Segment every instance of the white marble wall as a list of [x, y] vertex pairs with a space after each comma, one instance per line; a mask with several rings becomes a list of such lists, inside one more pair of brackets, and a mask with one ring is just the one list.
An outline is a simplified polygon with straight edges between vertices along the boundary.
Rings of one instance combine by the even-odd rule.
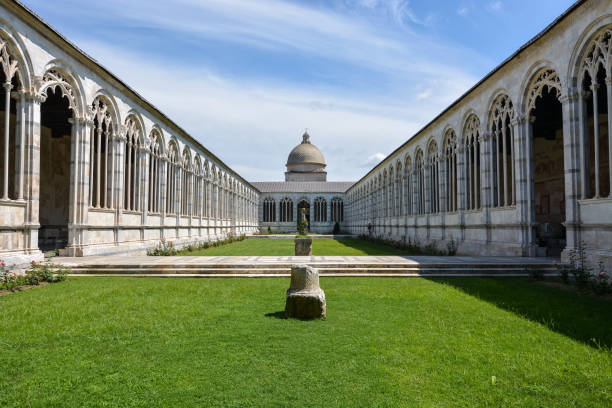
[[[310, 232], [315, 233], [328, 234], [332, 232], [335, 222], [332, 221], [331, 207], [331, 203], [334, 198], [340, 198], [345, 203], [344, 218], [346, 221], [346, 199], [344, 193], [262, 193], [260, 197], [258, 210], [260, 230], [267, 231], [269, 226], [272, 232], [297, 232], [298, 208], [298, 203], [303, 200], [309, 201], [310, 209]], [[293, 200], [293, 221], [287, 222], [281, 222], [280, 202], [286, 198]], [[315, 221], [315, 200], [320, 197], [326, 200], [327, 222], [319, 222]], [[263, 213], [264, 207], [264, 199], [269, 198], [274, 199], [276, 210], [275, 222], [265, 222]], [[341, 230], [344, 231], [346, 224], [345, 222], [339, 222]]]
[[[565, 185], [564, 223], [567, 241], [562, 256], [567, 259], [568, 251], [584, 247], [592, 264], [601, 261], [612, 271], [612, 194], [603, 196], [584, 195], [584, 188], [594, 176], [583, 163], [593, 126], [593, 119], [582, 114], [591, 89], [581, 87], [589, 51], [600, 34], [612, 28], [612, 1], [586, 1], [548, 31], [527, 46], [479, 83], [408, 141], [397, 149], [347, 191], [347, 228], [354, 233], [369, 233], [397, 240], [412, 239], [424, 244], [435, 241], [443, 250], [451, 239], [457, 241], [460, 254], [542, 256], [535, 238], [537, 225], [535, 215], [534, 166], [532, 143], [532, 108], [543, 87], [555, 89], [562, 108], [563, 157]], [[506, 131], [511, 132], [513, 153], [514, 179], [510, 180], [515, 190], [515, 199], [504, 205], [496, 206], [494, 192], [498, 182], [492, 172], [492, 141], [499, 134], [491, 122], [501, 96], [511, 101], [510, 126]], [[481, 167], [479, 173], [481, 204], [478, 209], [468, 209], [466, 174], [467, 124], [472, 117], [477, 117]], [[450, 178], [442, 165], [448, 153], [444, 148], [449, 130], [457, 135], [457, 144], [454, 151], [457, 164], [457, 178]], [[601, 138], [612, 140], [612, 103], [608, 104], [608, 115], [599, 115], [604, 121], [599, 128]], [[456, 210], [448, 210], [445, 193], [454, 182], [459, 202]], [[419, 171], [425, 171], [424, 202], [426, 210], [419, 214], [416, 208], [420, 200], [418, 180]], [[606, 92], [612, 102], [612, 69], [607, 58], [607, 82], [599, 85], [599, 92]], [[438, 212], [432, 204], [430, 192], [436, 186], [440, 193]], [[438, 167], [439, 182], [433, 185], [429, 173], [430, 163]], [[422, 168], [415, 164], [417, 156], [423, 156]], [[599, 154], [612, 156], [612, 148], [599, 144], [610, 151]], [[387, 193], [393, 188], [401, 197]], [[612, 171], [609, 166], [601, 171]]]
[[[17, 165], [9, 170], [8, 176], [17, 182], [19, 194], [0, 197], [0, 258], [18, 263], [41, 258], [42, 254], [38, 247], [39, 207], [46, 204], [40, 201], [41, 143], [41, 106], [46, 102], [47, 88], [61, 93], [69, 100], [72, 128], [71, 143], [68, 154], [70, 162], [70, 185], [58, 186], [58, 191], [66, 191], [66, 203], [69, 207], [68, 244], [63, 252], [68, 255], [142, 253], [165, 237], [179, 245], [224, 237], [229, 233], [240, 234], [253, 232], [257, 227], [258, 191], [183, 130], [113, 76], [69, 44], [17, 3], [0, 3], [0, 41], [6, 49], [20, 82], [19, 89], [11, 89], [18, 104], [17, 126], [10, 130], [10, 138], [15, 141], [14, 153], [18, 158]], [[97, 113], [92, 108], [95, 100], [103, 100], [105, 105], [104, 116], [112, 128], [108, 133], [109, 147], [107, 182], [109, 198], [107, 205], [98, 205], [90, 200], [91, 142]], [[161, 212], [149, 212], [149, 162], [153, 140], [161, 142], [160, 188]], [[125, 159], [130, 131], [134, 131], [138, 146], [133, 154], [135, 195], [134, 211], [125, 210], [124, 192], [126, 188]], [[173, 148], [179, 152], [177, 182], [180, 187], [183, 177], [187, 177], [186, 190], [171, 197], [165, 190], [168, 152]], [[166, 200], [175, 199], [177, 207], [187, 209], [170, 214], [166, 210]], [[201, 186], [198, 199], [194, 194], [196, 180]], [[180, 207], [187, 200], [188, 206]]]

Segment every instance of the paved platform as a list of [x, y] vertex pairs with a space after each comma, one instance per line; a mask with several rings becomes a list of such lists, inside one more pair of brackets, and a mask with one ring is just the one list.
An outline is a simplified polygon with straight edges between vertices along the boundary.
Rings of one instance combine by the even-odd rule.
[[148, 256], [128, 257], [115, 256], [111, 257], [96, 256], [92, 257], [55, 257], [53, 262], [70, 268], [75, 276], [117, 276], [200, 277], [277, 277], [290, 276], [291, 264], [309, 264], [319, 269], [321, 276], [370, 276], [393, 277], [428, 276], [527, 276], [530, 269], [535, 268], [550, 276], [556, 275], [556, 270], [552, 263], [552, 258], [492, 257], [452, 256], [187, 256], [157, 257]]

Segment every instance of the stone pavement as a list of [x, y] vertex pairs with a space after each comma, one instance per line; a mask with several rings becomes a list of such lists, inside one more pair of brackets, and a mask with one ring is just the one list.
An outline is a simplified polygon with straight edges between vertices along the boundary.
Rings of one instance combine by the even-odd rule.
[[531, 268], [538, 268], [548, 275], [557, 274], [550, 258], [494, 257], [455, 256], [176, 256], [168, 257], [136, 256], [132, 257], [122, 256], [93, 256], [89, 257], [57, 257], [52, 261], [72, 269], [74, 275], [118, 276], [232, 277], [271, 277], [290, 276], [291, 264], [308, 264], [319, 269], [321, 276], [461, 276], [526, 276]]

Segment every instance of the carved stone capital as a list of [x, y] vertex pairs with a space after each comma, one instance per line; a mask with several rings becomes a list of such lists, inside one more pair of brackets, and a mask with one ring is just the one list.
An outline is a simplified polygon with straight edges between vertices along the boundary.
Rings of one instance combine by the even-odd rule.
[[521, 125], [525, 123], [526, 119], [526, 116], [522, 113], [518, 113], [511, 119], [510, 124], [513, 126]]

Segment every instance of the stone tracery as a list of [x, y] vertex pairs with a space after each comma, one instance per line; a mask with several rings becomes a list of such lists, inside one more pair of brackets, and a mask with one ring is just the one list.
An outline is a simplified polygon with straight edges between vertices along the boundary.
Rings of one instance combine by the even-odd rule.
[[[511, 122], [515, 116], [514, 107], [509, 97], [504, 94], [497, 97], [493, 103], [489, 115], [490, 129], [492, 140], [492, 153], [490, 167], [492, 169], [490, 182], [493, 187], [491, 201], [493, 206], [501, 207], [515, 205], [515, 171], [514, 132]], [[549, 84], [555, 83], [556, 73], [547, 71], [542, 72], [530, 88], [528, 106], [535, 104], [535, 100]]]

